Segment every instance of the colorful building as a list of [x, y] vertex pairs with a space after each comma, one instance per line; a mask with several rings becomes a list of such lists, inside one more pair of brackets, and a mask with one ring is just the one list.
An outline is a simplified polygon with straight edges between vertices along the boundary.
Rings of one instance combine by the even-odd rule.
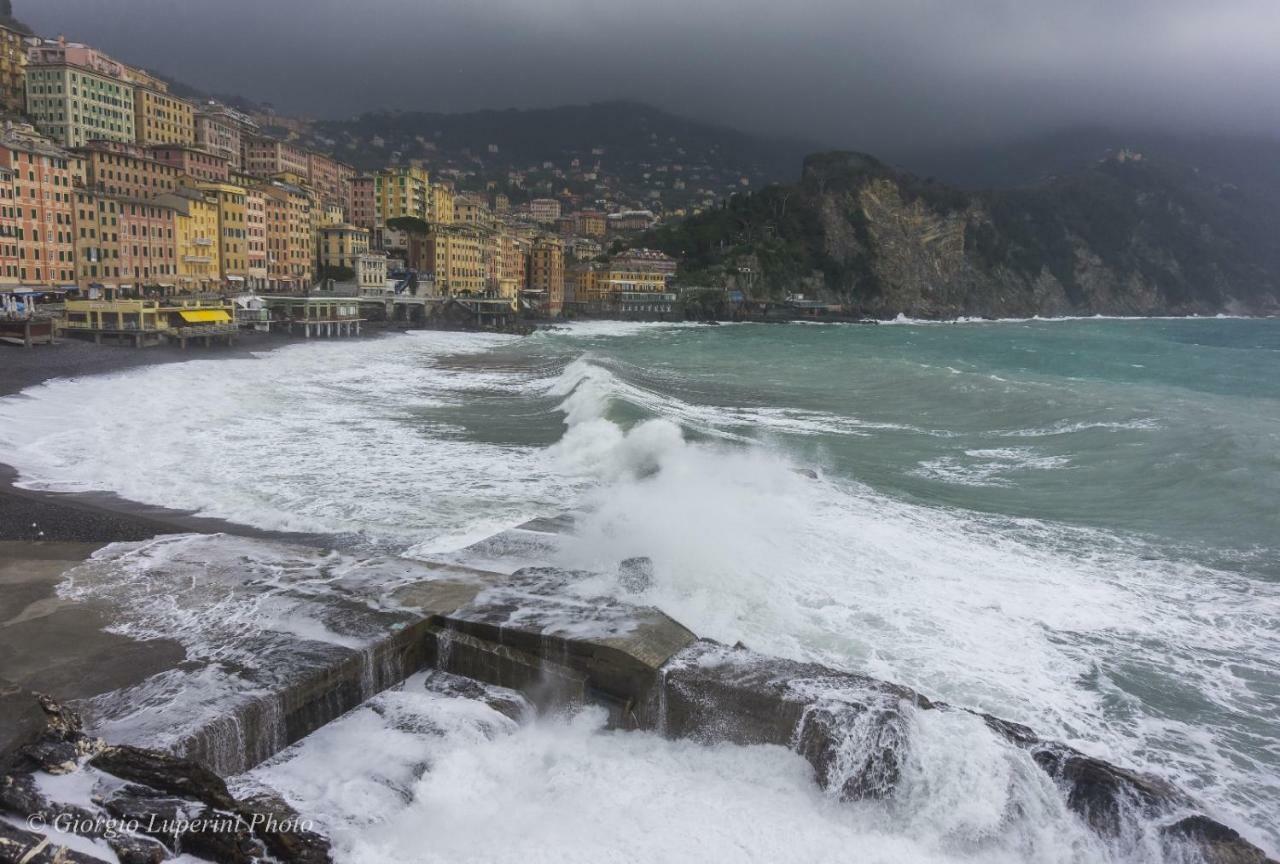
[[121, 288], [131, 287], [139, 294], [159, 293], [168, 296], [177, 291], [177, 210], [152, 200], [121, 199], [119, 214], [119, 241]]
[[196, 182], [192, 186], [217, 202], [218, 211], [218, 230], [220, 277], [223, 284], [232, 288], [245, 288], [249, 276], [246, 198], [246, 189], [229, 183]]
[[320, 229], [319, 254], [319, 263], [322, 268], [344, 268], [356, 272], [359, 260], [370, 252], [370, 232], [366, 229], [350, 224], [326, 225]]
[[25, 77], [27, 61], [27, 35], [9, 26], [0, 23], [0, 107], [9, 112], [18, 113], [23, 112], [25, 105]]
[[7, 124], [0, 136], [0, 166], [13, 172], [13, 201], [16, 212], [17, 266], [19, 282], [30, 285], [71, 286], [75, 281], [73, 170], [71, 155], [39, 135], [30, 126]]
[[191, 180], [218, 183], [230, 182], [230, 166], [226, 160], [214, 154], [206, 152], [193, 146], [170, 144], [152, 146], [147, 150], [153, 158], [177, 169], [179, 174]]
[[563, 309], [564, 295], [564, 251], [562, 241], [557, 236], [541, 235], [533, 240], [530, 256], [528, 286], [529, 293], [543, 303], [545, 312], [553, 317], [560, 315]]
[[305, 180], [309, 180], [310, 172], [309, 152], [302, 148], [277, 139], [253, 135], [242, 135], [242, 155], [241, 170], [261, 179], [270, 179], [281, 174], [292, 174]]
[[375, 174], [375, 198], [380, 226], [395, 218], [408, 217], [429, 221], [431, 196], [429, 178], [426, 169], [416, 166], [389, 169]]
[[575, 233], [588, 237], [603, 238], [607, 232], [607, 219], [604, 213], [592, 210], [585, 210], [574, 214]]
[[196, 143], [198, 147], [222, 159], [226, 160], [232, 171], [244, 170], [242, 161], [244, 137], [258, 134], [258, 127], [248, 115], [214, 102], [209, 102], [197, 109], [194, 116]]
[[245, 198], [246, 261], [247, 270], [246, 288], [253, 291], [265, 290], [268, 283], [267, 227], [266, 198], [261, 189], [251, 187], [246, 189]]
[[15, 202], [15, 173], [13, 169], [0, 166], [0, 287], [9, 287], [20, 284], [18, 278], [18, 237], [19, 217], [18, 208]]
[[219, 205], [216, 197], [197, 189], [182, 187], [174, 193], [160, 196], [156, 199], [158, 204], [171, 207], [176, 211], [175, 224], [175, 238], [177, 250], [177, 292], [187, 294], [217, 291], [222, 288], [219, 234]]
[[29, 49], [25, 80], [27, 113], [34, 121], [37, 128], [57, 144], [67, 147], [79, 147], [94, 139], [132, 142], [135, 138], [134, 85], [124, 78], [125, 66], [86, 45], [58, 40], [47, 40]]
[[429, 221], [435, 224], [444, 225], [450, 225], [454, 223], [455, 205], [455, 197], [452, 187], [443, 183], [430, 184], [430, 206]]
[[536, 222], [548, 224], [554, 223], [561, 215], [561, 204], [557, 199], [533, 199], [529, 205], [530, 216]]
[[74, 194], [76, 283], [83, 293], [92, 288], [100, 289], [108, 300], [118, 295], [122, 281], [120, 255], [120, 203], [114, 196], [79, 188]]
[[377, 200], [375, 194], [375, 178], [371, 175], [362, 175], [353, 178], [349, 184], [347, 213], [349, 222], [372, 232], [378, 225], [378, 213]]
[[345, 211], [350, 197], [350, 185], [356, 173], [353, 167], [325, 155], [309, 151], [307, 155], [308, 163], [307, 180], [320, 201], [338, 206]]
[[167, 92], [140, 85], [135, 87], [133, 100], [135, 116], [135, 140], [142, 145], [168, 144], [194, 146], [196, 141], [193, 105]]
[[424, 269], [434, 273], [435, 287], [438, 292], [445, 295], [482, 296], [486, 290], [486, 273], [481, 232], [474, 229], [461, 226], [433, 226], [426, 239], [424, 255]]
[[273, 181], [260, 187], [265, 199], [268, 281], [268, 290], [291, 292], [308, 290], [312, 284], [312, 273], [314, 227], [312, 221], [313, 200], [310, 191], [298, 185], [281, 181]]
[[123, 197], [145, 199], [176, 190], [180, 171], [174, 166], [154, 159], [149, 151], [132, 144], [99, 140], [89, 142], [75, 153], [83, 161], [84, 183], [98, 191]]

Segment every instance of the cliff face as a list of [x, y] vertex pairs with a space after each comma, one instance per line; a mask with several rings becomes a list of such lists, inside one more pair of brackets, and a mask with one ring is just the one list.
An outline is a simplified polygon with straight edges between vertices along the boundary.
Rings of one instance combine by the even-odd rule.
[[830, 153], [808, 157], [800, 183], [736, 197], [726, 207], [656, 232], [649, 241], [686, 260], [686, 282], [725, 282], [764, 299], [798, 292], [846, 303], [862, 315], [926, 317], [1262, 313], [1280, 310], [1280, 203], [1200, 175], [1195, 169], [1123, 155], [1097, 164], [1085, 171], [1031, 189], [967, 192], [902, 173], [860, 154]]

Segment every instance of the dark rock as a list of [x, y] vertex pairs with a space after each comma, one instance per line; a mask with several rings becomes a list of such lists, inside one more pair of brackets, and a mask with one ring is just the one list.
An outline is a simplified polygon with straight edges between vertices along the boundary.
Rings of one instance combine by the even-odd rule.
[[136, 822], [142, 832], [157, 838], [171, 846], [176, 845], [176, 837], [168, 827], [190, 818], [202, 808], [194, 802], [143, 786], [129, 784], [112, 793], [101, 805], [113, 816], [127, 822]]
[[1157, 777], [1117, 767], [1098, 759], [1086, 756], [1064, 745], [1041, 743], [1032, 750], [1032, 757], [1039, 766], [1065, 788], [1069, 806], [1098, 832], [1114, 836], [1121, 833], [1126, 813], [1133, 812], [1148, 818], [1178, 808], [1192, 807], [1192, 801], [1173, 785]]
[[245, 819], [258, 837], [262, 839], [270, 853], [281, 861], [297, 864], [332, 864], [331, 844], [326, 837], [310, 829], [310, 822], [304, 819], [282, 799], [277, 796], [263, 793], [246, 799], [239, 810], [241, 817]]
[[52, 774], [68, 773], [75, 770], [79, 753], [76, 744], [70, 741], [43, 739], [23, 748], [22, 753], [28, 763], [39, 769]]
[[236, 801], [230, 794], [223, 780], [203, 765], [171, 755], [125, 745], [107, 747], [90, 760], [90, 765], [114, 776], [182, 797], [191, 798], [218, 809], [232, 811], [236, 806]]
[[247, 824], [238, 814], [206, 808], [193, 821], [191, 829], [181, 833], [178, 841], [179, 851], [222, 864], [252, 864], [264, 856], [266, 850], [261, 842], [255, 839]]
[[86, 855], [68, 849], [50, 840], [41, 834], [17, 828], [4, 821], [0, 821], [0, 864], [103, 864], [103, 859]]
[[1208, 864], [1277, 864], [1259, 849], [1246, 841], [1234, 830], [1202, 815], [1196, 815], [1183, 819], [1163, 829], [1164, 836], [1194, 845]]
[[79, 715], [46, 695], [33, 692], [29, 697], [37, 705], [44, 725], [33, 739], [18, 747], [8, 761], [11, 766], [22, 766], [25, 770], [36, 769], [53, 774], [67, 773], [76, 769], [80, 759], [96, 752], [101, 746], [101, 742], [84, 734], [82, 730], [82, 721]]
[[105, 839], [109, 846], [116, 854], [122, 864], [158, 864], [173, 857], [170, 852], [163, 844], [156, 841], [133, 835], [120, 835]]
[[894, 701], [887, 700], [867, 705], [842, 706], [838, 709], [816, 708], [806, 713], [802, 719], [795, 749], [815, 767], [818, 781], [823, 788], [836, 790], [842, 800], [881, 799], [891, 796], [900, 775], [902, 758], [907, 748], [907, 734], [903, 718]]
[[652, 585], [654, 574], [653, 562], [649, 557], [639, 556], [626, 559], [620, 562], [618, 569], [619, 583], [624, 590], [633, 593], [642, 593]]
[[0, 810], [11, 813], [23, 818], [46, 811], [48, 803], [38, 791], [33, 775], [27, 773], [17, 773], [0, 777]]
[[46, 717], [39, 703], [29, 690], [0, 678], [0, 771], [8, 770], [19, 758], [18, 753], [20, 749], [37, 741], [46, 728]]

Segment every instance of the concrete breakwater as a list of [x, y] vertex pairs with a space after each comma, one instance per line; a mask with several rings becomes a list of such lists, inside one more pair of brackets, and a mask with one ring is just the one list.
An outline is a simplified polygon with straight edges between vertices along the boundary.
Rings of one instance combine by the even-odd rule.
[[[1157, 778], [1116, 767], [1035, 735], [1026, 727], [944, 705], [893, 683], [706, 641], [656, 609], [602, 599], [585, 601], [565, 588], [583, 574], [532, 567], [511, 574], [390, 558], [360, 559], [271, 541], [214, 535], [167, 537], [109, 548], [67, 573], [59, 590], [63, 601], [111, 609], [112, 630], [135, 639], [170, 639], [182, 644], [185, 657], [142, 681], [76, 702], [91, 732], [114, 744], [158, 748], [228, 776], [243, 772], [418, 670], [430, 668], [520, 692], [542, 711], [590, 703], [606, 706], [613, 726], [708, 742], [781, 745], [796, 751], [812, 765], [816, 781], [838, 800], [892, 799], [899, 791], [918, 725], [934, 714], [971, 716], [1022, 755], [1027, 766], [1057, 788], [1066, 805], [1108, 842], [1168, 846], [1213, 862], [1263, 862], [1269, 859], [1235, 832], [1204, 815], [1191, 797]], [[540, 521], [510, 532], [504, 543], [536, 545], [537, 536], [561, 526]]]

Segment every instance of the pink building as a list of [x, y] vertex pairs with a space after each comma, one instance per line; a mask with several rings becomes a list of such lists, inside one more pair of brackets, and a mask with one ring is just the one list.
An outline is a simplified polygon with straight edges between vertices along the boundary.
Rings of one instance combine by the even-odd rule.
[[311, 166], [308, 151], [279, 140], [258, 136], [242, 136], [243, 155], [242, 160], [242, 168], [247, 173], [263, 179], [268, 179], [280, 173], [291, 173], [305, 179], [310, 177]]
[[162, 163], [176, 167], [179, 173], [201, 181], [225, 183], [229, 181], [230, 167], [227, 160], [199, 149], [182, 145], [159, 145], [148, 148], [152, 158]]
[[17, 233], [18, 279], [22, 284], [70, 286], [75, 284], [74, 211], [71, 158], [69, 154], [38, 135], [28, 126], [8, 127], [0, 135], [0, 167], [13, 171], [13, 204], [17, 210], [14, 226]]
[[372, 231], [377, 227], [377, 208], [375, 186], [375, 178], [368, 174], [352, 178], [349, 187], [349, 196], [347, 208], [347, 221], [359, 227]]
[[265, 290], [267, 286], [268, 270], [267, 235], [267, 206], [265, 194], [259, 188], [249, 188], [245, 198], [245, 218], [247, 273], [247, 288], [251, 290]]
[[351, 166], [319, 153], [308, 152], [308, 182], [323, 202], [337, 204], [347, 211], [350, 195], [350, 185], [356, 170]]
[[166, 294], [175, 290], [176, 280], [177, 242], [175, 231], [176, 210], [153, 201], [129, 199], [122, 199], [119, 210], [119, 246], [121, 279], [131, 282], [135, 290], [148, 286], [160, 286]]
[[67, 65], [80, 67], [107, 77], [125, 79], [125, 66], [101, 52], [82, 43], [67, 42], [61, 35], [57, 40], [44, 40], [28, 49], [28, 63], [34, 65]]

